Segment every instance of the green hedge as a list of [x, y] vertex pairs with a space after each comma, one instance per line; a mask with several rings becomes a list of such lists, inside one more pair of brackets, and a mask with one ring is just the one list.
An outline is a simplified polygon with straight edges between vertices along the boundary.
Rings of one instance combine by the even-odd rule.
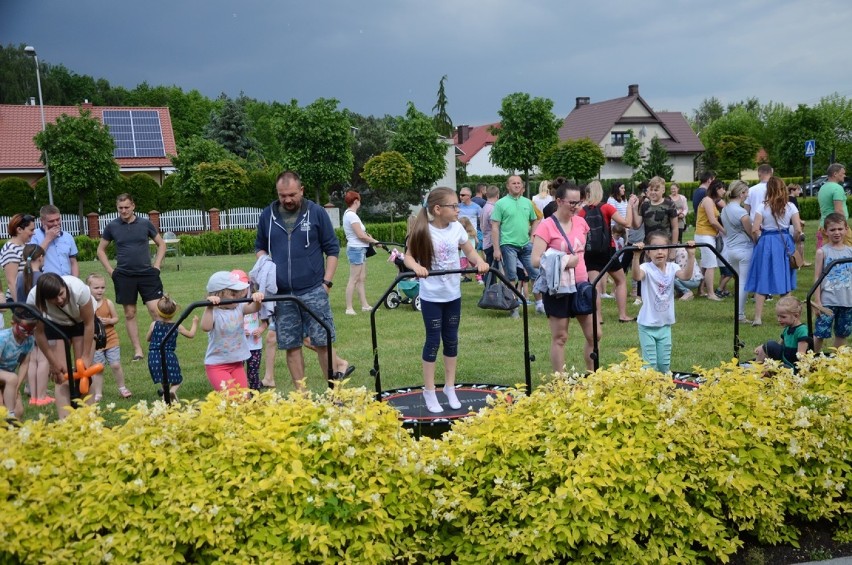
[[798, 522], [830, 520], [840, 541], [852, 540], [852, 380], [847, 377], [852, 351], [844, 347], [835, 358], [805, 356], [797, 376], [775, 364], [744, 368], [731, 361], [700, 373], [706, 382], [694, 392], [676, 389], [669, 377], [646, 369], [634, 350], [622, 362], [588, 376], [558, 374], [527, 398], [519, 390], [500, 395], [476, 416], [460, 421], [442, 440], [415, 440], [401, 427], [393, 407], [374, 401], [370, 391], [340, 387], [317, 396], [268, 393], [248, 399], [213, 392], [205, 399], [169, 408], [161, 401], [120, 411], [122, 423], [108, 429], [96, 405], [76, 410], [63, 422], [32, 420], [0, 430], [0, 562], [67, 563], [126, 562], [261, 563], [672, 563], [727, 562], [748, 534], [762, 543], [796, 542]]

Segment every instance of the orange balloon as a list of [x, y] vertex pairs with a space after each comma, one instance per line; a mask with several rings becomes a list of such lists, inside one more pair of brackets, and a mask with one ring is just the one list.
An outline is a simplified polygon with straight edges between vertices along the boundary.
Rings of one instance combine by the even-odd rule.
[[80, 379], [79, 384], [79, 389], [80, 393], [84, 395], [88, 393], [89, 391], [89, 381], [88, 377], [84, 377]]
[[79, 380], [91, 377], [103, 371], [104, 365], [100, 363], [96, 363], [86, 369], [82, 359], [76, 359], [76, 368], [74, 378], [75, 380]]

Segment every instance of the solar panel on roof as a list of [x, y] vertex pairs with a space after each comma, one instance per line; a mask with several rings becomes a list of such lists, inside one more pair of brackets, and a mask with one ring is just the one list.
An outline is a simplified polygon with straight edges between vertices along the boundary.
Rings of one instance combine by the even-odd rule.
[[108, 126], [115, 143], [114, 158], [128, 157], [165, 157], [165, 152], [159, 113], [154, 110], [103, 110], [103, 123]]

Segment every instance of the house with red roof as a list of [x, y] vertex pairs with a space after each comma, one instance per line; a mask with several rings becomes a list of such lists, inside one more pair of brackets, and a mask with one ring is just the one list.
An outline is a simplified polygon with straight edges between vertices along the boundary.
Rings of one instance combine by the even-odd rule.
[[499, 127], [501, 123], [497, 122], [480, 126], [459, 125], [456, 129], [453, 140], [456, 146], [457, 159], [466, 166], [467, 175], [510, 175], [514, 172], [503, 170], [490, 162], [490, 150], [496, 138], [491, 132], [492, 127]]
[[[165, 107], [96, 107], [89, 103], [84, 103], [80, 106], [44, 106], [45, 123], [53, 123], [62, 115], [79, 116], [81, 109], [89, 110], [93, 117], [110, 126], [110, 132], [116, 142], [114, 154], [122, 175], [141, 173], [149, 174], [161, 185], [166, 175], [175, 171], [169, 156], [177, 153], [169, 109]], [[41, 154], [34, 144], [34, 136], [42, 130], [41, 109], [36, 103], [25, 105], [0, 105], [0, 180], [13, 176], [25, 179], [33, 186], [44, 176], [44, 167], [40, 160]]]
[[669, 162], [674, 172], [672, 180], [682, 182], [693, 181], [695, 158], [704, 152], [704, 146], [692, 129], [683, 114], [679, 112], [657, 112], [639, 95], [639, 84], [628, 85], [627, 96], [591, 104], [590, 97], [577, 97], [575, 107], [565, 119], [558, 133], [560, 141], [588, 138], [600, 146], [606, 158], [606, 162], [600, 173], [600, 179], [629, 178], [634, 171], [621, 161], [625, 144], [632, 132], [642, 143], [645, 156], [652, 140], [656, 135], [669, 153]]

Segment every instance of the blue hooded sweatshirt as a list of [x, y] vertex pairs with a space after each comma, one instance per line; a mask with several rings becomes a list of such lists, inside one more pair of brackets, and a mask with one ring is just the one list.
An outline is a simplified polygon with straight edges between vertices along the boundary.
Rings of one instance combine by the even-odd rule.
[[296, 224], [292, 232], [287, 233], [279, 212], [279, 201], [274, 201], [261, 212], [258, 226], [255, 250], [267, 252], [276, 266], [278, 294], [301, 294], [321, 285], [325, 274], [325, 256], [339, 256], [340, 245], [327, 212], [316, 203], [303, 198]]

